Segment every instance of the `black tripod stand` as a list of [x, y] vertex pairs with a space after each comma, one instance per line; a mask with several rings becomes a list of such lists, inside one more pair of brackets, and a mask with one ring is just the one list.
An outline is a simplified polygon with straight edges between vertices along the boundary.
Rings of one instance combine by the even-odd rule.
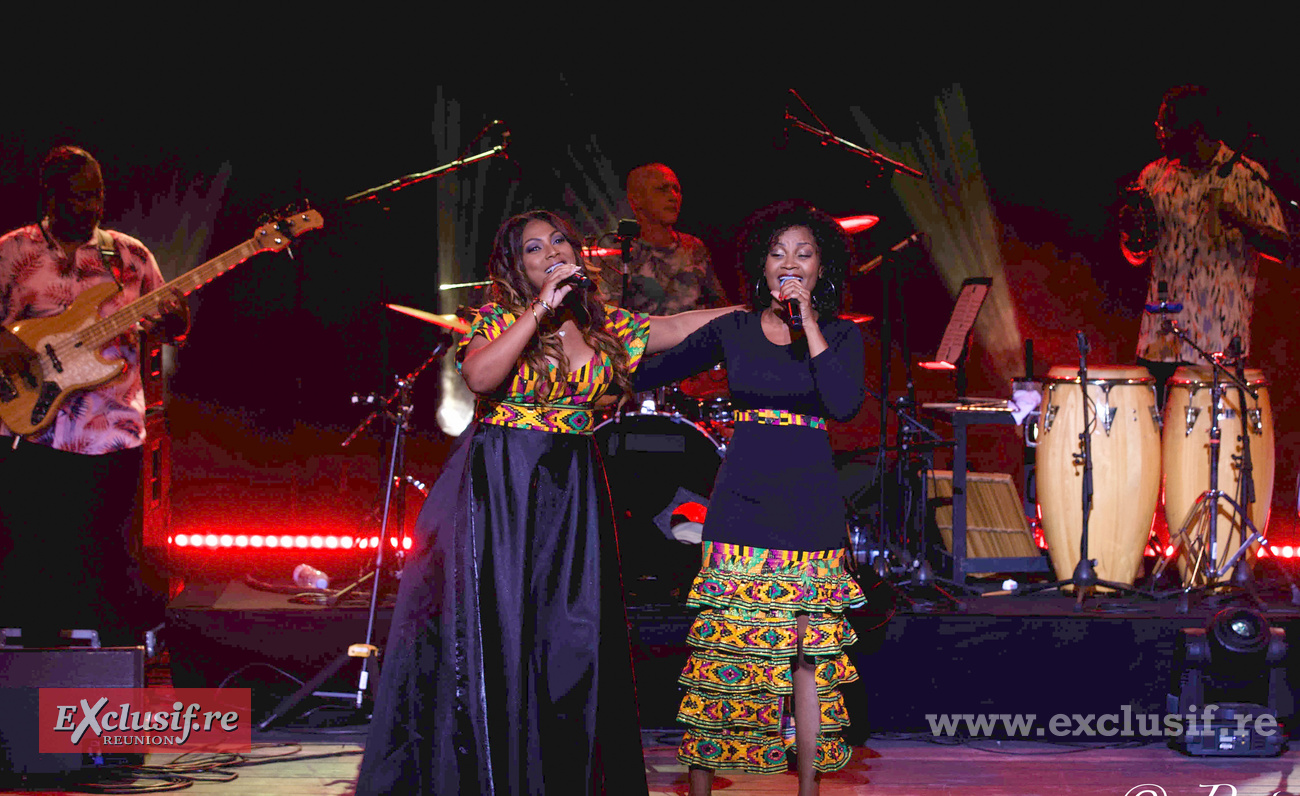
[[[929, 559], [932, 544], [928, 534], [932, 505], [927, 493], [925, 474], [933, 470], [933, 450], [950, 444], [916, 416], [917, 403], [912, 358], [908, 335], [904, 284], [897, 265], [898, 252], [917, 236], [912, 236], [881, 257], [882, 308], [881, 329], [880, 455], [876, 476], [876, 494], [879, 500], [877, 549], [881, 551], [874, 564], [875, 572], [894, 586], [908, 606], [914, 609], [944, 608], [951, 609], [961, 606], [949, 589], [973, 595], [979, 593], [959, 582], [937, 576]], [[906, 376], [906, 394], [891, 402], [888, 398], [892, 357], [892, 332], [895, 303], [901, 328], [899, 339]], [[887, 418], [891, 411], [896, 417], [894, 482], [892, 493], [888, 486], [888, 441]], [[890, 555], [902, 565], [896, 569], [889, 561]]]
[[1097, 562], [1089, 558], [1089, 522], [1093, 504], [1093, 463], [1091, 437], [1097, 418], [1094, 406], [1091, 423], [1089, 417], [1089, 407], [1092, 403], [1088, 390], [1087, 355], [1090, 350], [1085, 334], [1079, 330], [1076, 334], [1080, 360], [1078, 375], [1082, 396], [1081, 406], [1082, 420], [1080, 438], [1080, 452], [1073, 455], [1074, 462], [1082, 466], [1081, 493], [1082, 508], [1079, 559], [1069, 579], [1017, 589], [1016, 594], [1030, 594], [1071, 585], [1075, 587], [1075, 611], [1081, 610], [1088, 593], [1099, 587], [1109, 588], [1117, 593], [1144, 594], [1130, 586], [1100, 579], [1095, 569]]
[[[413, 408], [411, 391], [420, 374], [432, 363], [441, 358], [449, 344], [439, 341], [427, 359], [408, 376], [394, 376], [396, 387], [385, 401], [359, 424], [341, 445], [348, 446], [376, 417], [387, 416], [393, 423], [393, 436], [389, 454], [380, 532], [372, 568], [351, 583], [328, 597], [325, 604], [332, 606], [337, 605], [340, 599], [369, 581], [371, 588], [365, 636], [362, 642], [352, 644], [293, 693], [281, 701], [257, 726], [258, 731], [264, 731], [283, 718], [307, 696], [348, 699], [356, 710], [362, 707], [372, 677], [377, 677], [379, 650], [373, 641], [386, 549], [390, 543], [391, 512], [394, 486], [404, 482], [404, 477], [398, 474], [404, 455], [405, 438]], [[361, 665], [355, 690], [351, 692], [333, 692], [319, 691], [320, 686], [335, 675], [352, 659], [361, 659]], [[402, 548], [397, 545], [398, 556]]]

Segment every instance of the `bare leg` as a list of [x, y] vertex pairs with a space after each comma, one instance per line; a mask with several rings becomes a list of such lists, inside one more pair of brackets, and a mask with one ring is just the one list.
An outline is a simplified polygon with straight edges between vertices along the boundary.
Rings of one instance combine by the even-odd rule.
[[802, 643], [807, 627], [808, 619], [807, 615], [798, 615], [797, 620], [797, 629], [799, 640], [798, 652], [793, 673], [793, 688], [799, 796], [818, 796], [820, 775], [814, 768], [821, 717], [816, 681], [816, 669], [813, 660], [803, 654]]
[[689, 770], [689, 792], [690, 796], [709, 796], [712, 792], [712, 785], [714, 777], [714, 770], [696, 766], [691, 766]]

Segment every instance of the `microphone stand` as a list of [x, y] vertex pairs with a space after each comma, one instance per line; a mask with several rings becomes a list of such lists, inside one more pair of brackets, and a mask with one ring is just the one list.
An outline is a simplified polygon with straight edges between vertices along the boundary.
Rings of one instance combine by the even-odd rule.
[[[1079, 435], [1081, 452], [1073, 455], [1074, 462], [1082, 465], [1081, 494], [1082, 506], [1079, 560], [1069, 579], [1017, 589], [1015, 594], [1031, 594], [1070, 585], [1075, 587], [1075, 611], [1081, 610], [1089, 592], [1100, 586], [1122, 593], [1150, 596], [1130, 586], [1100, 579], [1095, 571], [1096, 562], [1089, 559], [1089, 523], [1093, 502], [1093, 476], [1091, 435], [1088, 408], [1092, 401], [1088, 393], [1087, 356], [1090, 350], [1085, 334], [1079, 330], [1076, 334], [1080, 358], [1078, 375], [1082, 394], [1082, 430]], [[1094, 409], [1093, 424], [1097, 420]]]
[[[948, 609], [960, 608], [960, 601], [939, 584], [974, 595], [979, 592], [962, 583], [936, 576], [929, 560], [928, 520], [930, 504], [926, 491], [924, 473], [933, 469], [932, 451], [935, 447], [945, 444], [941, 436], [914, 415], [917, 404], [911, 353], [907, 330], [906, 303], [902, 277], [897, 270], [898, 252], [891, 251], [883, 255], [880, 271], [882, 285], [880, 446], [875, 482], [878, 502], [878, 531], [882, 550], [893, 548], [903, 567], [899, 583], [890, 583], [911, 608], [930, 607], [928, 600], [914, 600], [897, 587], [922, 590], [936, 595]], [[889, 402], [889, 377], [892, 358], [892, 304], [896, 299], [901, 327], [899, 339], [906, 374], [906, 395]], [[885, 469], [888, 450], [887, 419], [889, 410], [896, 414], [896, 440], [895, 503], [891, 506]], [[882, 553], [877, 574], [888, 581], [890, 571]], [[919, 530], [912, 525], [920, 522]]]
[[[340, 599], [369, 580], [371, 588], [364, 642], [351, 645], [292, 694], [281, 701], [266, 718], [256, 725], [259, 731], [265, 731], [310, 695], [352, 700], [354, 709], [361, 709], [372, 676], [377, 678], [379, 649], [373, 642], [386, 548], [389, 544], [390, 512], [395, 484], [405, 480], [398, 474], [399, 462], [404, 461], [404, 443], [412, 411], [411, 390], [417, 378], [430, 364], [441, 357], [449, 345], [444, 341], [438, 343], [423, 363], [408, 376], [394, 376], [396, 388], [381, 407], [370, 413], [350, 434], [341, 445], [347, 447], [377, 416], [384, 415], [393, 420], [394, 428], [388, 464], [380, 533], [373, 568], [349, 585], [327, 597], [324, 604], [336, 606]], [[362, 663], [355, 692], [325, 692], [316, 690], [333, 676], [352, 658], [362, 658]], [[403, 555], [398, 544], [398, 556]]]
[[344, 198], [344, 203], [351, 204], [363, 201], [375, 201], [381, 193], [400, 190], [416, 183], [432, 178], [440, 177], [454, 172], [466, 166], [485, 160], [497, 157], [508, 159], [509, 131], [502, 133], [502, 143], [476, 155], [461, 158], [422, 172], [418, 172], [399, 177], [386, 183], [355, 193]]
[[[1196, 351], [1211, 367], [1211, 395], [1209, 411], [1209, 488], [1196, 499], [1186, 519], [1170, 539], [1178, 539], [1175, 554], [1191, 556], [1188, 583], [1179, 590], [1161, 595], [1154, 595], [1155, 581], [1175, 556], [1162, 557], [1153, 568], [1147, 583], [1154, 596], [1179, 595], [1178, 613], [1188, 613], [1193, 592], [1207, 593], [1219, 589], [1235, 589], [1245, 594], [1258, 609], [1266, 610], [1253, 582], [1253, 577], [1245, 555], [1253, 543], [1267, 544], [1267, 539], [1254, 525], [1247, 512], [1255, 498], [1246, 395], [1258, 400], [1258, 392], [1245, 383], [1244, 358], [1237, 349], [1240, 341], [1234, 340], [1231, 352], [1236, 372], [1229, 371], [1222, 362], [1223, 356], [1207, 353], [1173, 320], [1166, 319], [1162, 324], [1163, 330], [1176, 336]], [[1242, 448], [1239, 491], [1240, 503], [1219, 488], [1219, 465], [1221, 454], [1220, 412], [1227, 382], [1236, 387], [1238, 395]], [[1220, 500], [1226, 501], [1241, 522], [1242, 542], [1220, 567], [1217, 527]], [[1293, 604], [1300, 605], [1300, 589], [1284, 567], [1282, 571], [1290, 587]], [[1207, 525], [1206, 539], [1194, 538], [1190, 532], [1203, 521]], [[1231, 569], [1231, 581], [1219, 582]]]
[[787, 92], [795, 98], [821, 127], [815, 127], [806, 123], [789, 113], [788, 106], [785, 112], [785, 124], [810, 133], [818, 137], [823, 145], [834, 145], [843, 150], [866, 158], [874, 164], [882, 175], [896, 173], [906, 174], [917, 179], [924, 179], [925, 175], [917, 170], [882, 154], [834, 135], [829, 128], [795, 90], [791, 88]]

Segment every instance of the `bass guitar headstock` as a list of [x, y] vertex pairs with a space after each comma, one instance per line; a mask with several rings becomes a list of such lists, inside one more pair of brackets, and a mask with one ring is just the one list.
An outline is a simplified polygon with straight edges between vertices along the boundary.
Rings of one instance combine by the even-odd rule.
[[261, 249], [276, 251], [287, 249], [301, 233], [322, 228], [324, 224], [322, 215], [316, 210], [308, 208], [300, 210], [287, 210], [264, 220], [254, 234], [253, 239]]

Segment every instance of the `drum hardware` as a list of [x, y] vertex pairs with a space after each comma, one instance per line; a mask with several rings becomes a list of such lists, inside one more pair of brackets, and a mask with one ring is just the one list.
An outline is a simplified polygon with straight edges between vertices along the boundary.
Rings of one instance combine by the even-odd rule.
[[617, 525], [628, 604], [682, 604], [699, 567], [700, 547], [683, 543], [673, 531], [673, 514], [688, 499], [706, 507], [726, 448], [706, 427], [675, 413], [620, 413], [596, 425], [592, 434], [605, 471]]
[[1056, 404], [1052, 404], [1048, 408], [1043, 420], [1043, 431], [1050, 432], [1054, 422], [1060, 406]]
[[[1253, 386], [1247, 375], [1239, 338], [1234, 338], [1227, 354], [1209, 354], [1199, 347], [1175, 321], [1164, 319], [1162, 330], [1175, 335], [1195, 350], [1210, 364], [1209, 377], [1211, 383], [1208, 439], [1209, 487], [1196, 498], [1183, 521], [1171, 536], [1175, 551], [1173, 556], [1162, 558], [1153, 569], [1149, 582], [1152, 593], [1157, 578], [1172, 560], [1186, 561], [1183, 586], [1175, 592], [1179, 597], [1178, 612], [1187, 613], [1192, 593], [1226, 588], [1240, 590], [1262, 609], [1263, 603], [1255, 589], [1247, 553], [1255, 543], [1267, 545], [1267, 539], [1251, 520], [1250, 511], [1256, 500], [1251, 436], [1262, 435], [1264, 426], [1263, 404], [1267, 399], [1267, 390], [1262, 386]], [[1221, 422], [1242, 416], [1249, 418], [1249, 424], [1240, 424], [1241, 455], [1232, 457], [1239, 464], [1238, 500], [1220, 489]], [[1217, 531], [1221, 500], [1231, 509], [1228, 539], [1238, 531], [1242, 542], [1228, 555], [1226, 544], [1221, 548]], [[1300, 605], [1300, 591], [1288, 572], [1282, 568], [1291, 590], [1293, 604]], [[1225, 394], [1234, 386], [1241, 412], [1225, 405]], [[1200, 385], [1189, 385], [1190, 402]], [[1247, 396], [1260, 403], [1252, 410], [1248, 405]], [[1176, 371], [1170, 387], [1182, 383]], [[1169, 479], [1167, 474], [1166, 498], [1169, 502]], [[1193, 423], [1189, 422], [1185, 437], [1190, 435]], [[1205, 527], [1204, 535], [1192, 532]], [[1258, 426], [1259, 431], [1248, 430], [1248, 426]], [[1230, 581], [1222, 582], [1230, 571]], [[1170, 505], [1170, 511], [1176, 511], [1178, 506]]]
[[1163, 417], [1158, 406], [1153, 403], [1150, 408], [1150, 412], [1153, 422], [1156, 426], [1158, 431], [1163, 431], [1164, 425]]

